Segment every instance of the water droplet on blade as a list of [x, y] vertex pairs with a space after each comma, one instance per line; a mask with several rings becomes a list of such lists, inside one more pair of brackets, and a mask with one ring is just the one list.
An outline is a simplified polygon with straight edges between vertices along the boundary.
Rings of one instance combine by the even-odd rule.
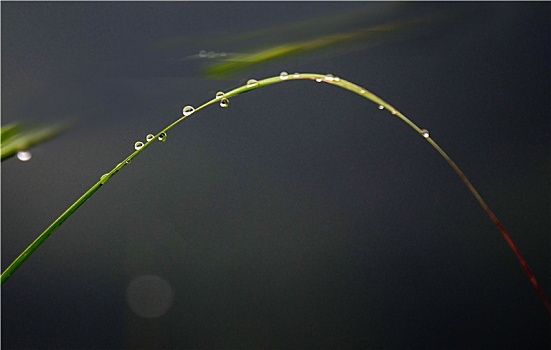
[[429, 136], [429, 131], [427, 129], [423, 129], [422, 128], [421, 133], [424, 138], [428, 138], [430, 135]]
[[281, 80], [285, 80], [288, 79], [288, 73], [286, 72], [281, 72], [279, 77], [280, 77]]
[[134, 148], [137, 150], [141, 149], [144, 145], [143, 142], [139, 141], [135, 143]]
[[322, 81], [322, 78], [316, 78], [315, 81], [319, 83]]
[[257, 80], [253, 79], [251, 79], [247, 81], [247, 87], [253, 87], [258, 85], [259, 84]]
[[379, 105], [378, 108], [379, 110], [383, 110], [384, 108], [384, 106], [383, 105]]
[[294, 73], [293, 76], [293, 78], [299, 78], [300, 76], [300, 74], [298, 73]]
[[328, 81], [332, 81], [334, 80], [334, 76], [332, 74], [329, 74], [325, 75], [324, 79]]
[[220, 107], [225, 108], [227, 108], [229, 105], [229, 100], [226, 98], [222, 98], [220, 101]]
[[155, 137], [154, 135], [150, 134], [149, 133], [146, 137], [146, 140], [149, 141], [153, 140]]
[[158, 140], [162, 142], [165, 142], [167, 138], [167, 134], [164, 132], [162, 133], [158, 136]]
[[19, 151], [16, 156], [17, 156], [18, 159], [23, 162], [29, 161], [32, 157], [32, 156], [31, 152], [27, 151]]
[[184, 116], [188, 116], [192, 114], [195, 110], [194, 107], [187, 105], [189, 106], [184, 107], [183, 110], [183, 114]]
[[225, 93], [221, 91], [216, 93], [216, 98], [222, 98], [225, 94]]

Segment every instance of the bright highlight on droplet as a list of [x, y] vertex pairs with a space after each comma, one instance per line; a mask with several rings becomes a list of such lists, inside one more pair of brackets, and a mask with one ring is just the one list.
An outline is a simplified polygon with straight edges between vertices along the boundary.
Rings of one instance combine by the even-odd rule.
[[135, 143], [134, 148], [137, 150], [141, 149], [144, 145], [143, 142], [139, 141]]
[[280, 77], [281, 80], [285, 80], [288, 79], [288, 73], [286, 72], [281, 72], [279, 77]]
[[16, 156], [17, 156], [18, 159], [23, 162], [29, 161], [32, 157], [32, 155], [30, 152], [26, 151], [19, 151]]
[[188, 116], [192, 114], [195, 110], [194, 107], [188, 105], [183, 108], [183, 114], [184, 116]]
[[332, 74], [329, 74], [325, 75], [324, 79], [328, 81], [332, 81], [334, 80], [334, 76]]
[[149, 141], [153, 140], [155, 137], [154, 135], [150, 134], [149, 133], [146, 137], [146, 140]]
[[322, 82], [322, 78], [316, 78], [315, 81], [319, 83]]
[[251, 79], [247, 81], [247, 87], [253, 87], [258, 85], [259, 84], [257, 80], [253, 79]]
[[424, 129], [422, 129], [421, 132], [422, 136], [426, 138], [428, 138], [430, 135], [428, 130]]
[[383, 105], [379, 105], [378, 108], [379, 110], [383, 110], [384, 108], [384, 106]]
[[167, 134], [164, 132], [163, 132], [158, 136], [158, 140], [162, 142], [165, 142], [167, 138]]
[[126, 300], [131, 310], [138, 315], [145, 318], [155, 318], [167, 313], [172, 306], [174, 298], [174, 292], [170, 284], [164, 279], [156, 275], [144, 275], [135, 279], [128, 285], [126, 293]]
[[222, 98], [225, 94], [224, 92], [220, 91], [216, 93], [216, 98]]
[[220, 101], [220, 107], [225, 108], [227, 108], [229, 105], [229, 100], [226, 98], [222, 98]]

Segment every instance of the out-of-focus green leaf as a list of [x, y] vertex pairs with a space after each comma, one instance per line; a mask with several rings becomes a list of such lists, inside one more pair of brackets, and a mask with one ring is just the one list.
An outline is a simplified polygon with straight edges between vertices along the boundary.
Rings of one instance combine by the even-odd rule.
[[15, 155], [20, 151], [26, 151], [35, 146], [51, 139], [61, 134], [69, 128], [69, 124], [65, 123], [61, 124], [61, 123], [46, 126], [35, 124], [21, 123], [17, 122], [1, 127], [0, 138], [1, 162]]
[[410, 28], [428, 23], [429, 19], [425, 18], [411, 20], [375, 26], [345, 33], [330, 35], [310, 40], [280, 45], [245, 54], [236, 54], [221, 62], [209, 66], [204, 72], [207, 77], [212, 78], [226, 78], [231, 75], [252, 67], [272, 61], [282, 59], [287, 59], [298, 55], [317, 52], [324, 49], [334, 48], [346, 45], [359, 43], [364, 46], [374, 45], [378, 43], [383, 39], [388, 39], [389, 35], [394, 34], [403, 33], [404, 29]]

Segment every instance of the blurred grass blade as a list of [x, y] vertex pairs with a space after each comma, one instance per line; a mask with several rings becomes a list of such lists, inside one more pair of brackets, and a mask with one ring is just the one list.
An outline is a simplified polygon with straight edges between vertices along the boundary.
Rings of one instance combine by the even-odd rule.
[[331, 49], [346, 45], [355, 44], [360, 44], [363, 46], [372, 46], [384, 40], [388, 39], [391, 34], [405, 34], [404, 30], [410, 28], [429, 22], [427, 18], [421, 18], [412, 20], [373, 26], [354, 31], [339, 34], [329, 35], [314, 39], [287, 44], [278, 45], [245, 54], [241, 54], [233, 55], [229, 58], [221, 62], [209, 66], [204, 70], [204, 74], [209, 78], [226, 78], [234, 74], [258, 65], [277, 60], [286, 59], [303, 54], [315, 53], [325, 49]]
[[59, 135], [69, 128], [69, 123], [60, 123], [46, 126], [35, 124], [26, 124], [17, 122], [1, 127], [0, 137], [1, 161], [3, 161], [15, 155], [20, 151], [27, 151], [31, 148], [37, 145], [45, 142]]

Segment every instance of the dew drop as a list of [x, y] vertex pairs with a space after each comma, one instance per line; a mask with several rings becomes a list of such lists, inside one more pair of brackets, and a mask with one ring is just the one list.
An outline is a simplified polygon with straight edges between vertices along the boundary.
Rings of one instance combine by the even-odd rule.
[[300, 78], [300, 74], [298, 72], [293, 74], [293, 78]]
[[259, 84], [257, 80], [253, 79], [251, 79], [247, 81], [247, 87], [253, 87], [258, 85]]
[[183, 114], [184, 116], [188, 116], [192, 114], [195, 110], [194, 107], [187, 105], [189, 106], [184, 107], [183, 110]]
[[202, 58], [206, 58], [207, 56], [207, 51], [205, 50], [201, 50], [199, 53], [199, 57]]
[[337, 75], [337, 77], [334, 77], [335, 82], [336, 81], [340, 81], [340, 79]]
[[100, 181], [103, 185], [108, 179], [108, 175], [110, 174], [107, 173], [105, 174], [104, 174], [100, 177]]
[[207, 58], [211, 59], [215, 57], [216, 55], [214, 51], [209, 51], [207, 54]]
[[134, 148], [137, 150], [141, 149], [144, 145], [143, 142], [139, 141], [135, 143]]
[[429, 136], [429, 131], [427, 129], [423, 129], [422, 128], [421, 133], [424, 138], [428, 138], [430, 135]]
[[146, 140], [149, 141], [153, 140], [155, 137], [154, 135], [150, 134], [149, 133], [146, 137]]
[[366, 92], [363, 88], [362, 90], [361, 88], [360, 93], [362, 93], [362, 94]]
[[216, 98], [222, 98], [225, 94], [224, 92], [220, 91], [216, 93]]
[[379, 105], [378, 108], [379, 110], [383, 110], [384, 108], [384, 106], [383, 105]]
[[229, 100], [226, 98], [222, 98], [220, 101], [220, 106], [223, 108], [227, 108], [229, 105]]
[[131, 163], [131, 159], [126, 159], [125, 164], [130, 164]]
[[167, 134], [164, 132], [162, 133], [158, 136], [158, 140], [162, 142], [165, 142], [167, 138]]
[[32, 157], [32, 156], [31, 152], [27, 151], [21, 151], [17, 152], [17, 157], [20, 161], [24, 162], [29, 161]]
[[324, 79], [328, 81], [332, 81], [334, 80], [334, 76], [331, 74], [326, 74], [324, 78]]
[[322, 82], [322, 78], [316, 78], [315, 81], [319, 83]]
[[392, 110], [391, 113], [393, 115], [397, 115], [397, 111], [396, 110]]
[[279, 77], [280, 77], [281, 80], [285, 80], [288, 79], [288, 73], [286, 72], [281, 72]]

